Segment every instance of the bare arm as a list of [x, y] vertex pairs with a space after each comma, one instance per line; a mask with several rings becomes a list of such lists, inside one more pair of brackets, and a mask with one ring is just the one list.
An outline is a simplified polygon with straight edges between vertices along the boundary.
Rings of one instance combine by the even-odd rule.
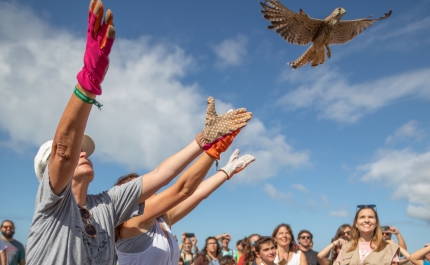
[[1, 252], [0, 253], [0, 262], [1, 260], [0, 264], [7, 264], [7, 260], [6, 253], [7, 252], [3, 251]]
[[390, 226], [389, 229], [391, 233], [396, 235], [398, 243], [398, 247], [399, 245], [400, 247], [405, 249], [406, 251], [407, 249], [406, 244], [399, 230], [398, 229], [398, 228]]
[[[213, 192], [218, 188], [228, 179], [245, 168], [246, 166], [255, 161], [254, 157], [250, 155], [245, 155], [241, 157], [238, 157], [240, 152], [237, 148], [230, 157], [229, 161], [225, 167], [221, 168], [221, 170], [209, 178], [204, 181], [200, 184], [195, 192], [187, 199], [172, 209], [168, 211], [169, 218], [172, 225], [179, 221], [194, 209], [201, 201], [205, 199]], [[222, 236], [230, 236], [224, 234], [217, 237], [218, 241]]]
[[328, 245], [322, 250], [321, 250], [317, 255], [318, 260], [321, 265], [328, 265], [330, 264], [330, 260], [326, 258], [326, 257], [333, 248], [334, 247], [334, 243], [333, 242]]
[[[25, 265], [26, 264], [25, 260], [20, 260], [19, 263], [21, 265]], [[4, 264], [6, 264], [5, 262]]]
[[187, 199], [180, 204], [175, 207], [168, 212], [171, 221], [171, 225], [175, 224], [193, 210], [201, 201], [205, 199], [214, 191], [219, 187], [227, 180], [227, 175], [223, 172], [217, 172], [217, 173], [201, 183], [197, 190]]
[[[49, 164], [49, 174], [51, 187], [53, 192], [58, 195], [62, 192], [71, 180], [78, 162], [81, 149], [81, 144], [84, 132], [92, 105], [84, 102], [75, 95], [73, 93], [64, 111], [57, 128], [53, 141], [52, 149]], [[91, 38], [87, 38], [87, 50], [84, 58], [90, 58], [99, 68], [104, 66], [103, 59], [107, 63], [106, 59], [109, 54], [113, 41], [108, 42], [111, 44], [103, 44], [101, 49], [97, 39]], [[77, 86], [78, 90], [87, 97], [94, 99], [96, 95], [90, 92], [91, 87], [82, 87], [78, 82]], [[93, 11], [96, 16], [103, 10], [101, 1], [98, 1]], [[110, 25], [107, 30], [107, 35], [110, 39], [114, 39], [115, 33], [114, 27]], [[100, 50], [96, 56], [94, 52], [88, 52], [90, 42], [93, 46]], [[110, 10], [107, 11], [105, 19], [112, 19]], [[101, 69], [92, 69], [88, 71], [92, 75], [96, 71]], [[91, 29], [98, 28], [95, 21]], [[90, 10], [92, 10], [94, 0], [90, 4]], [[103, 68], [101, 71], [105, 73], [106, 68]], [[91, 30], [91, 34], [95, 33]], [[89, 28], [91, 27], [89, 22]]]
[[300, 265], [308, 265], [307, 262], [306, 257], [303, 252], [299, 253], [301, 254], [300, 259]]
[[[143, 215], [133, 218], [135, 222], [144, 223], [157, 217], [162, 215], [175, 206], [193, 194], [206, 175], [215, 160], [215, 159], [205, 153], [203, 153], [179, 178], [172, 186], [158, 194], [153, 196], [146, 200], [145, 205], [145, 210]], [[150, 185], [154, 186], [151, 190], [156, 189], [154, 182], [161, 183], [160, 179], [173, 178], [189, 164], [195, 156], [202, 152], [202, 150], [194, 140], [190, 145], [180, 152], [163, 162], [156, 171], [150, 172], [154, 174], [149, 176], [145, 175], [142, 180], [144, 189], [148, 192], [149, 188], [147, 187]], [[165, 221], [169, 224], [169, 219]]]
[[[85, 128], [92, 105], [85, 103], [74, 95], [72, 95], [61, 118], [54, 138], [49, 165], [49, 174], [52, 191], [57, 195], [61, 194], [61, 193], [72, 179], [75, 168], [76, 168], [81, 150], [81, 144]], [[82, 89], [79, 84], [77, 86], [80, 90], [89, 97], [93, 98], [96, 96]]]
[[[203, 152], [203, 151], [194, 139], [190, 144], [180, 151], [162, 162], [156, 169], [142, 176], [142, 193], [140, 198], [139, 203], [143, 202], [151, 196], [162, 187], [166, 185], [188, 166], [195, 158]], [[185, 183], [182, 181], [175, 186], [175, 192]], [[145, 207], [145, 211], [146, 213], [149, 205], [147, 201]]]
[[418, 250], [410, 255], [410, 261], [415, 265], [422, 265], [424, 264], [423, 260], [425, 255], [430, 252], [430, 244], [426, 244], [424, 248]]

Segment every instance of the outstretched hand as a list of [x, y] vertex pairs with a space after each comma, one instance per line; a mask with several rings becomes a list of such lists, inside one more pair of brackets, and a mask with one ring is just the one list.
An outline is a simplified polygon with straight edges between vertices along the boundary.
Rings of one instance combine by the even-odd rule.
[[251, 163], [257, 159], [251, 155], [246, 155], [239, 157], [240, 151], [239, 149], [236, 149], [230, 157], [228, 163], [222, 168], [220, 170], [226, 173], [229, 180], [234, 174], [235, 174], [241, 171]]
[[209, 97], [207, 101], [208, 105], [207, 107], [206, 120], [205, 126], [203, 130], [203, 134], [204, 142], [203, 148], [207, 150], [215, 143], [221, 139], [228, 134], [238, 130], [246, 126], [248, 121], [252, 118], [252, 112], [246, 112], [246, 108], [241, 108], [234, 110], [229, 111], [226, 113], [221, 115], [217, 115], [215, 108], [215, 103], [213, 97]]
[[108, 10], [105, 15], [102, 23], [104, 8], [101, 0], [91, 0], [88, 17], [86, 49], [84, 56], [84, 66], [77, 76], [78, 81], [82, 88], [96, 95], [101, 95], [102, 91], [100, 84], [101, 84], [108, 69], [109, 65], [109, 55], [114, 42], [115, 34], [115, 30], [113, 26], [113, 16], [111, 10]]

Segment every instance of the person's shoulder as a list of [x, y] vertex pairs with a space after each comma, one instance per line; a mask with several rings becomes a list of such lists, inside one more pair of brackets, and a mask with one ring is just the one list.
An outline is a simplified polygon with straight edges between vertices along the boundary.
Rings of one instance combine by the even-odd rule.
[[311, 248], [310, 253], [314, 254], [312, 255], [316, 255], [319, 253], [314, 250], [312, 249]]
[[14, 245], [15, 247], [19, 247], [23, 249], [24, 247], [24, 245], [22, 243], [15, 239], [13, 239], [10, 243]]

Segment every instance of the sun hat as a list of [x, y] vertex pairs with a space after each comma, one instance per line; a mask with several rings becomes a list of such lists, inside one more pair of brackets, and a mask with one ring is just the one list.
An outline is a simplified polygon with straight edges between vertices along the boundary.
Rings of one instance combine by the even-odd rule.
[[[34, 162], [35, 172], [39, 182], [40, 182], [43, 176], [43, 174], [48, 163], [51, 153], [52, 146], [53, 140], [50, 140], [41, 145], [41, 146], [35, 157]], [[95, 148], [95, 144], [91, 137], [85, 134], [84, 135], [82, 140], [81, 149], [86, 152], [88, 157], [94, 152]]]

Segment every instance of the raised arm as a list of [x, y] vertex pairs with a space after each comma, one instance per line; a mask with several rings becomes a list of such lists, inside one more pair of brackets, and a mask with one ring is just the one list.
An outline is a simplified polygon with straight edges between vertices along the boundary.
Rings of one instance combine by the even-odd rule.
[[169, 211], [168, 210], [168, 215], [172, 225], [179, 221], [194, 209], [200, 202], [206, 198], [226, 181], [234, 175], [242, 170], [249, 164], [255, 160], [254, 156], [249, 155], [245, 155], [241, 157], [238, 157], [240, 152], [237, 148], [236, 150], [231, 156], [227, 165], [214, 175], [202, 182], [194, 193], [187, 199]]
[[[206, 122], [202, 132], [196, 136], [196, 140], [191, 142], [188, 146], [162, 163], [153, 171], [147, 174], [142, 177], [142, 193], [139, 202], [141, 203], [151, 196], [163, 186], [166, 185], [189, 165], [204, 150], [209, 156], [204, 156], [204, 162], [197, 167], [209, 167], [212, 162], [207, 159], [210, 157], [219, 158], [220, 153], [226, 150], [230, 144], [221, 148], [219, 144], [231, 139], [230, 143], [234, 138], [252, 117], [252, 113], [248, 112], [243, 108], [228, 112], [222, 115], [217, 115], [215, 109], [215, 103], [213, 97], [208, 97], [207, 104]], [[202, 178], [200, 174], [196, 179]], [[145, 211], [147, 211], [148, 204], [147, 203]]]
[[332, 242], [328, 245], [317, 254], [317, 256], [318, 260], [321, 265], [330, 265], [330, 260], [326, 258], [327, 256], [334, 247], [335, 246], [333, 242]]
[[404, 248], [406, 251], [407, 249], [407, 247], [405, 242], [399, 230], [395, 227], [390, 226], [389, 229], [392, 233], [396, 235], [399, 247]]
[[53, 141], [51, 154], [49, 164], [49, 175], [51, 187], [53, 192], [58, 195], [62, 192], [71, 180], [78, 162], [81, 150], [81, 144], [84, 132], [92, 105], [96, 103], [94, 99], [96, 96], [101, 94], [101, 83], [107, 70], [109, 62], [108, 57], [114, 41], [115, 31], [112, 25], [113, 19], [112, 12], [108, 10], [105, 17], [104, 22], [100, 25], [104, 9], [101, 1], [91, 0], [88, 21], [86, 50], [84, 57], [84, 67], [77, 75], [78, 83], [64, 111], [57, 128]]
[[409, 258], [411, 262], [415, 265], [423, 265], [424, 263], [424, 256], [428, 253], [430, 253], [430, 243], [428, 244], [426, 244], [424, 248], [420, 249], [415, 252], [411, 254]]
[[[129, 222], [134, 222], [145, 223], [152, 220], [162, 215], [188, 197], [193, 193], [204, 178], [215, 160], [204, 152], [179, 178], [173, 185], [158, 194], [152, 196], [145, 201], [145, 210], [143, 214], [134, 218]], [[167, 219], [167, 223], [169, 223]], [[198, 145], [196, 144], [199, 149]]]

